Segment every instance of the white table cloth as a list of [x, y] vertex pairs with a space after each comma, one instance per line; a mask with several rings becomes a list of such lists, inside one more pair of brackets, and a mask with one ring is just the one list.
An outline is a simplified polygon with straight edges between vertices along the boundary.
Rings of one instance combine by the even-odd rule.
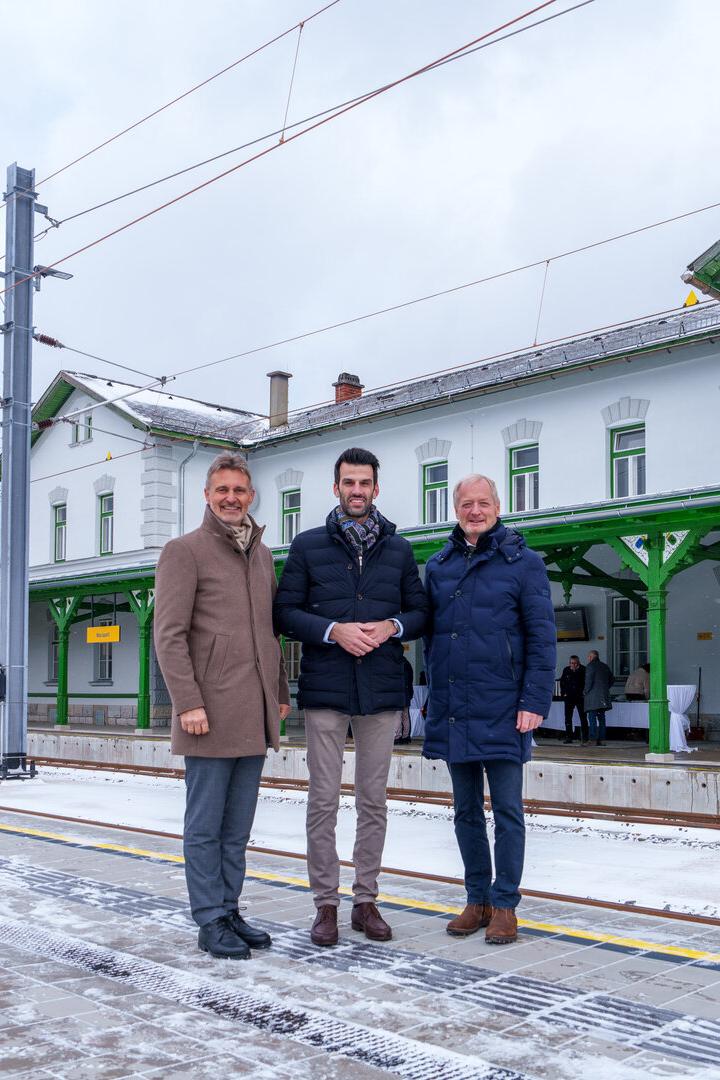
[[412, 700], [409, 707], [410, 723], [410, 734], [412, 738], [420, 738], [424, 736], [425, 730], [425, 721], [422, 711], [428, 697], [428, 687], [425, 685], [415, 685]]
[[[648, 729], [648, 706], [646, 702], [630, 702], [614, 701], [612, 710], [606, 711], [606, 726], [611, 727], [622, 727], [644, 729]], [[564, 703], [560, 701], [553, 701], [551, 707], [550, 714], [543, 724], [541, 729], [564, 730]], [[573, 725], [579, 728], [579, 720], [576, 710], [573, 717]]]
[[689, 730], [690, 724], [687, 714], [696, 696], [696, 686], [688, 684], [667, 685], [668, 698], [670, 711], [669, 737], [670, 751], [675, 752], [694, 752], [698, 747], [688, 747], [684, 731]]

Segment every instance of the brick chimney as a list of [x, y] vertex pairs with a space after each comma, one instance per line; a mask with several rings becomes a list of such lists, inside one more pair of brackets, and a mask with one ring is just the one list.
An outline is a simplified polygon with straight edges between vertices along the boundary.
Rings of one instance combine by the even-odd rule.
[[269, 427], [273, 429], [288, 424], [288, 384], [292, 374], [277, 370], [266, 374], [271, 379], [270, 386]]
[[336, 404], [362, 396], [362, 392], [364, 387], [360, 382], [359, 376], [348, 373], [340, 373], [336, 382], [332, 384], [335, 388], [335, 400]]

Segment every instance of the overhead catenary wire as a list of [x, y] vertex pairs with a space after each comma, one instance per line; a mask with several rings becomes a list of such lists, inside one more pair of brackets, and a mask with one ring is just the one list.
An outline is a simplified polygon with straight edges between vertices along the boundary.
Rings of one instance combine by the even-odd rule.
[[107, 364], [116, 368], [151, 379], [157, 379], [160, 377], [141, 370], [109, 360], [96, 354], [74, 348], [63, 343], [57, 339], [47, 334], [34, 332], [33, 335], [34, 340], [46, 346], [68, 351], [78, 355], [97, 360], [102, 363]]
[[[473, 367], [479, 366], [503, 359], [528, 353], [562, 343], [566, 343], [606, 331], [612, 330], [668, 315], [677, 314], [687, 309], [683, 305], [637, 316], [613, 323], [587, 329], [534, 343], [534, 345], [517, 347], [497, 353], [487, 355], [462, 363], [457, 363], [444, 368], [423, 373], [419, 373], [388, 383], [369, 388], [367, 394], [374, 393], [416, 382], [420, 379], [428, 379]], [[306, 412], [310, 409], [337, 404], [333, 397], [288, 411], [288, 416]], [[719, 303], [712, 299], [697, 302], [697, 306]], [[657, 347], [665, 350], [668, 343], [664, 342]], [[179, 373], [171, 377], [178, 378]]]
[[[476, 279], [355, 316], [328, 324], [322, 327], [300, 333], [178, 371], [171, 375], [154, 380], [149, 386], [134, 389], [130, 395], [173, 381], [179, 377], [263, 352], [383, 315], [404, 309], [544, 265], [607, 245], [693, 216], [720, 207], [720, 201], [668, 217], [551, 255]], [[73, 352], [98, 359], [105, 363], [112, 364], [110, 360], [67, 346], [62, 346]], [[519, 350], [515, 349], [488, 359], [511, 355]], [[618, 326], [638, 320], [632, 319], [611, 325]], [[561, 341], [578, 335], [573, 334], [555, 340]], [[442, 371], [454, 370], [459, 365], [454, 365]], [[534, 344], [537, 344], [538, 319]], [[673, 308], [662, 314], [683, 309]], [[432, 372], [428, 376], [442, 372]], [[700, 301], [704, 304], [713, 301]], [[326, 404], [322, 402], [314, 405]]]
[[118, 460], [156, 448], [156, 444], [149, 444], [142, 447], [138, 450], [133, 450], [123, 454], [114, 455], [109, 459], [106, 457], [97, 461], [91, 462], [71, 469], [67, 469], [51, 474], [31, 479], [30, 483], [37, 483], [45, 480], [52, 479], [65, 475], [104, 464], [108, 460]]
[[331, 0], [322, 7], [250, 51], [199, 82], [102, 141], [37, 181], [36, 188], [54, 178], [173, 106], [184, 100], [191, 95], [291, 34], [297, 29], [315, 19], [338, 4], [341, 0]]
[[[36, 234], [35, 240], [41, 239], [54, 229], [155, 187], [239, 152], [281, 136], [286, 132], [360, 102], [391, 85], [383, 85], [349, 99], [279, 128], [139, 186], [121, 193], [59, 219], [53, 219], [51, 225]], [[465, 58], [477, 52], [491, 47], [517, 35], [524, 33], [588, 5], [595, 0], [582, 0], [574, 5], [503, 34], [454, 56], [436, 62], [428, 66], [428, 72]]]
[[[368, 388], [365, 395], [392, 388], [397, 388], [420, 379], [431, 379], [438, 376], [489, 363], [579, 339], [602, 332], [635, 324], [652, 319], [679, 313], [687, 309], [683, 306], [676, 306], [612, 323], [579, 331], [538, 342], [531, 346], [521, 346], [493, 354], [488, 354], [463, 363], [457, 363], [447, 367], [413, 375], [388, 383]], [[153, 383], [148, 386], [134, 387], [121, 395], [52, 419], [53, 424], [59, 423], [99, 408], [126, 400], [146, 390], [155, 389], [159, 383]], [[311, 403], [288, 411], [289, 416], [308, 412], [309, 410], [337, 404], [334, 398]], [[179, 372], [165, 377], [165, 383], [169, 383], [180, 377], [183, 373]], [[717, 304], [715, 300], [708, 299], [698, 302], [698, 306]], [[269, 419], [266, 414], [252, 413], [255, 417]], [[667, 349], [667, 342], [657, 345], [657, 349]], [[655, 347], [648, 347], [650, 351], [654, 351]]]
[[[328, 324], [312, 330], [306, 331], [215, 360], [181, 370], [173, 374], [175, 378], [302, 340], [446, 296], [542, 266], [548, 266], [554, 262], [619, 241], [703, 212], [720, 207], [720, 201], [694, 210], [686, 212], [629, 230], [539, 259], [452, 286]], [[539, 318], [535, 336], [539, 326]]]
[[[43, 268], [44, 273], [91, 249], [177, 203], [221, 180], [248, 165], [289, 144], [386, 92], [426, 73], [442, 61], [463, 53], [473, 46], [558, 1], [554, 0], [543, 0], [543, 2], [442, 56], [412, 71], [340, 110], [303, 128], [284, 140], [266, 148], [138, 216], [52, 262]], [[42, 272], [36, 271], [25, 276], [0, 291], [3, 294], [38, 276]], [[595, 0], [583, 0], [583, 6]]]
[[292, 68], [287, 98], [283, 120], [283, 125], [280, 137], [280, 142], [284, 141], [287, 122], [291, 101], [299, 54], [304, 23], [299, 23], [298, 35]]

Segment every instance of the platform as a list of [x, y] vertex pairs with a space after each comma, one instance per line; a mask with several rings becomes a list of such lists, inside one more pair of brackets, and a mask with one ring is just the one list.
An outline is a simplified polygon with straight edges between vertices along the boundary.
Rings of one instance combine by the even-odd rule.
[[341, 943], [334, 949], [315, 949], [307, 936], [313, 913], [303, 862], [252, 855], [244, 898], [247, 918], [271, 931], [274, 946], [246, 962], [216, 961], [198, 951], [187, 911], [179, 842], [78, 825], [56, 825], [4, 813], [0, 817], [0, 951], [2, 1073], [26, 1078], [143, 1077], [173, 1078], [234, 1075], [283, 1080], [367, 1080], [394, 1075], [412, 1080], [567, 1080], [593, 1076], [638, 1080], [649, 1075], [716, 1080], [720, 1074], [720, 928], [544, 901], [523, 901], [519, 942], [505, 947], [487, 946], [480, 934], [460, 941], [446, 935], [446, 921], [464, 900], [456, 887], [395, 877], [383, 880], [382, 907], [395, 932], [391, 944], [374, 945], [349, 929], [349, 898], [341, 905]]
[[[674, 763], [646, 763], [642, 746], [633, 742], [616, 742], [603, 747], [572, 745], [567, 747], [555, 739], [541, 739], [525, 772], [524, 795], [528, 799], [597, 806], [685, 812], [720, 815], [720, 750], [705, 745], [700, 753], [677, 755]], [[141, 732], [79, 728], [49, 728], [33, 726], [28, 735], [28, 755], [54, 759], [167, 768], [183, 768], [184, 760], [171, 754], [168, 732]], [[420, 742], [397, 748], [393, 755], [388, 783], [391, 788], [429, 792], [448, 792], [452, 785], [444, 762], [423, 760]], [[263, 775], [284, 780], [308, 780], [306, 748], [300, 739], [283, 745], [278, 753], [269, 751]], [[354, 751], [352, 742], [347, 743], [344, 756], [343, 783], [354, 782]]]

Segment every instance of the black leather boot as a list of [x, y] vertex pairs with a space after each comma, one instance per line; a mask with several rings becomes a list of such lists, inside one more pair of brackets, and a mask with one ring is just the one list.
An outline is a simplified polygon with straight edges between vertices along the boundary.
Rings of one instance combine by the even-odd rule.
[[246, 923], [237, 910], [233, 910], [227, 914], [227, 919], [230, 926], [234, 933], [252, 949], [262, 949], [270, 947], [272, 943], [270, 935], [266, 932], [255, 928]]
[[248, 945], [233, 931], [227, 918], [221, 917], [201, 927], [198, 934], [198, 948], [217, 958], [242, 959], [248, 959], [251, 955]]

